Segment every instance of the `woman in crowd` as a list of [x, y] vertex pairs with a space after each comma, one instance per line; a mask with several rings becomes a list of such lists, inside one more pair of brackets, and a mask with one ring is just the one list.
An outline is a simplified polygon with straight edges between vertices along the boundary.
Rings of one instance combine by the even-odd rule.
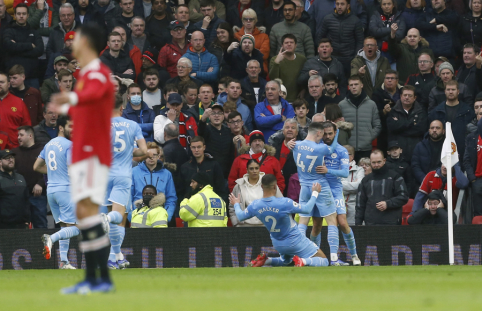
[[354, 154], [355, 152], [353, 147], [349, 145], [344, 145], [348, 152], [349, 158], [349, 174], [347, 178], [342, 178], [343, 194], [345, 198], [347, 215], [347, 221], [350, 226], [355, 225], [355, 210], [358, 187], [365, 175], [365, 172], [363, 168], [357, 165], [354, 159]]
[[336, 124], [336, 125], [339, 130], [338, 143], [341, 145], [347, 145], [348, 141], [351, 136], [351, 131], [354, 127], [352, 123], [345, 121], [341, 110], [338, 105], [333, 103], [326, 105], [323, 112], [325, 116], [327, 121], [330, 121]]
[[359, 162], [358, 166], [362, 167], [364, 169], [365, 175], [366, 176], [372, 172], [372, 170], [370, 160], [368, 157], [364, 157], [360, 159]]
[[213, 41], [211, 45], [208, 49], [210, 53], [214, 54], [218, 60], [218, 62], [220, 65], [220, 69], [219, 73], [220, 77], [229, 76], [231, 68], [229, 64], [225, 62], [223, 57], [231, 43], [235, 41], [232, 28], [230, 24], [226, 22], [223, 22], [218, 25], [217, 31], [216, 29], [217, 34], [217, 38]]
[[481, 47], [482, 43], [482, 0], [473, 0], [469, 2], [470, 8], [470, 12], [466, 13], [461, 19], [461, 24], [462, 44], [471, 43]]
[[[255, 200], [263, 198], [263, 191], [261, 185], [261, 180], [265, 173], [260, 171], [260, 166], [257, 160], [251, 158], [247, 163], [247, 173], [243, 177], [236, 180], [236, 184], [233, 190], [233, 194], [237, 197], [240, 196], [240, 205], [242, 210], [244, 210]], [[255, 217], [241, 222], [239, 222], [236, 216], [234, 206], [230, 204], [229, 207], [229, 216], [234, 227], [242, 227], [263, 226], [263, 223]], [[278, 187], [276, 197], [284, 197]]]
[[412, 28], [416, 28], [415, 26], [416, 22], [425, 12], [426, 3], [425, 0], [408, 0], [406, 3], [406, 7], [401, 14], [402, 17], [405, 22], [407, 31], [411, 29]]

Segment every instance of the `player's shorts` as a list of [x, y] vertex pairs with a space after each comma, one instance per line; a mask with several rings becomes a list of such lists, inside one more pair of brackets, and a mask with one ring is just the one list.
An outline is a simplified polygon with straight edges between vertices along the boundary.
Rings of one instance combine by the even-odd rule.
[[109, 173], [109, 167], [100, 163], [97, 156], [93, 156], [72, 164], [69, 168], [69, 173], [71, 181], [71, 189], [72, 201], [76, 203], [84, 199], [89, 198], [94, 203], [100, 205], [104, 203]]
[[341, 193], [338, 191], [333, 191], [336, 193], [333, 193], [335, 205], [336, 207], [336, 212], [338, 215], [342, 214], [346, 214], [346, 210], [345, 199], [342, 192]]
[[[322, 189], [318, 196], [316, 201], [315, 206], [309, 215], [303, 214], [299, 215], [305, 217], [311, 216], [309, 217], [325, 217], [330, 215], [336, 213], [336, 208], [331, 190], [327, 191]], [[304, 205], [311, 199], [312, 193], [311, 186], [301, 186], [300, 196], [299, 203]]]
[[71, 194], [67, 191], [55, 191], [57, 192], [47, 194], [48, 204], [49, 202], [50, 207], [55, 223], [62, 222], [68, 224], [75, 224], [77, 220], [75, 214], [75, 205], [71, 198]]
[[273, 245], [275, 249], [279, 252], [281, 258], [287, 266], [292, 260], [293, 256], [297, 255], [301, 258], [309, 258], [315, 255], [319, 249], [317, 245], [309, 239], [304, 236], [299, 242], [289, 246], [285, 245], [282, 246], [278, 245], [277, 246], [275, 241], [273, 241]]
[[132, 180], [132, 178], [123, 176], [119, 177], [113, 177], [109, 178], [107, 188], [106, 196], [105, 201], [103, 205], [110, 206], [114, 203], [121, 205], [125, 207], [127, 213], [127, 207], [132, 206], [128, 204], [130, 200]]

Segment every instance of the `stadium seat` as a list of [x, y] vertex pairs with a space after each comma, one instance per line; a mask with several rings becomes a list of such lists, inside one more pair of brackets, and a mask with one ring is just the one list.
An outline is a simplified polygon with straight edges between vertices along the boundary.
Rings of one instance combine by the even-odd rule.
[[409, 199], [409, 201], [403, 206], [402, 217], [402, 225], [408, 225], [408, 217], [412, 210], [413, 203], [414, 201], [413, 199]]
[[184, 227], [184, 224], [182, 219], [180, 218], [176, 218], [176, 227]]
[[472, 220], [472, 224], [480, 224], [478, 225], [482, 224], [482, 216], [475, 216]]

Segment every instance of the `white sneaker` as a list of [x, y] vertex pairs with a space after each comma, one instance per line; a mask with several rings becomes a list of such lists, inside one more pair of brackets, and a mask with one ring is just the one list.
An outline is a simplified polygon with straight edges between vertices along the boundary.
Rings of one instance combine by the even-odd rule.
[[352, 255], [353, 266], [361, 266], [361, 261], [358, 257], [357, 255], [353, 256]]
[[49, 234], [44, 234], [41, 239], [44, 245], [43, 254], [44, 256], [47, 260], [51, 258], [52, 245], [52, 241]]
[[99, 214], [101, 215], [102, 219], [102, 226], [105, 233], [106, 234], [110, 233], [109, 232], [110, 227], [110, 223], [109, 223], [107, 215], [104, 213]]
[[74, 267], [69, 263], [65, 261], [61, 261], [60, 264], [59, 269], [77, 269]]

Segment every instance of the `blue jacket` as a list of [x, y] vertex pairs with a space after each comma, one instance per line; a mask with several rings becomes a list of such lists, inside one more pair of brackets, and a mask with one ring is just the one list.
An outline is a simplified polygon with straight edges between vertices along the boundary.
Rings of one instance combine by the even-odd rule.
[[133, 168], [132, 173], [132, 179], [131, 194], [133, 206], [135, 201], [142, 198], [142, 190], [147, 185], [152, 185], [156, 187], [157, 193], [161, 192], [165, 194], [166, 200], [164, 207], [168, 213], [168, 221], [170, 221], [175, 211], [177, 203], [177, 197], [173, 178], [171, 172], [166, 169], [160, 160], [157, 165], [151, 173], [144, 162]]
[[[244, 122], [244, 124], [250, 133], [254, 128], [253, 125], [253, 118], [250, 110], [247, 105], [243, 103], [241, 97], [239, 97], [236, 103], [237, 107], [237, 111], [242, 115], [242, 118]], [[227, 100], [227, 94], [228, 93], [224, 92], [218, 96], [217, 103], [221, 105], [225, 105], [224, 104]]]
[[[283, 128], [284, 123], [282, 120], [282, 114], [288, 119], [295, 117], [294, 109], [287, 101], [280, 97], [280, 101], [282, 106], [282, 111], [281, 115], [274, 115], [268, 108], [269, 104], [267, 99], [257, 104], [254, 111], [256, 124], [259, 130], [263, 132], [265, 139], [266, 144], [270, 136], [279, 130]], [[264, 118], [261, 114], [265, 114]]]
[[142, 100], [140, 114], [138, 115], [136, 111], [132, 107], [129, 101], [123, 112], [122, 117], [137, 122], [141, 128], [144, 137], [147, 142], [153, 141], [153, 125], [155, 117], [156, 117], [154, 111], [148, 107], [146, 103]]
[[417, 143], [412, 154], [411, 162], [412, 170], [413, 175], [418, 185], [421, 185], [426, 175], [429, 171], [428, 171], [430, 164], [432, 151], [430, 147], [430, 139], [428, 131], [424, 136], [424, 138], [421, 142]]
[[[219, 64], [217, 59], [214, 55], [207, 51], [204, 47], [202, 53], [197, 53], [192, 50], [191, 46], [187, 51], [182, 57], [188, 58], [192, 63], [192, 73], [197, 73], [195, 78], [201, 80], [205, 83], [214, 82], [218, 79], [219, 68]], [[209, 67], [213, 67], [213, 72], [208, 72]]]

